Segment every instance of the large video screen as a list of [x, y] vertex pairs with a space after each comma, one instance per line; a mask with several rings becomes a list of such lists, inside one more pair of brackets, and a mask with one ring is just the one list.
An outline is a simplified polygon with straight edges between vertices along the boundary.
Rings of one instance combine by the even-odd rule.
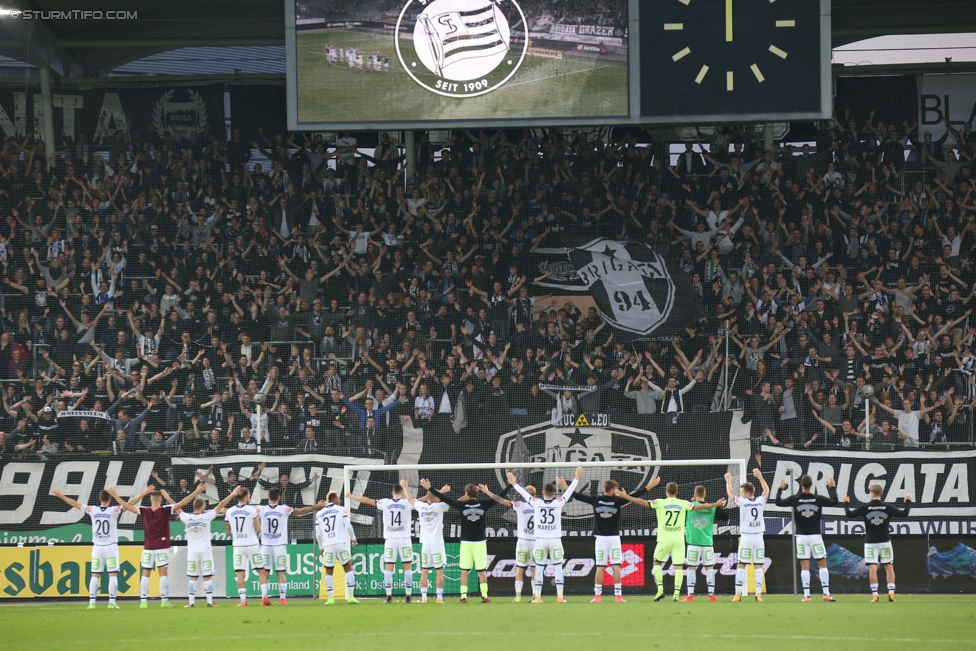
[[543, 120], [554, 124], [625, 117], [630, 115], [628, 61], [628, 0], [331, 0], [295, 0], [294, 64], [288, 79], [293, 84], [298, 125], [347, 125], [368, 123], [415, 124]]

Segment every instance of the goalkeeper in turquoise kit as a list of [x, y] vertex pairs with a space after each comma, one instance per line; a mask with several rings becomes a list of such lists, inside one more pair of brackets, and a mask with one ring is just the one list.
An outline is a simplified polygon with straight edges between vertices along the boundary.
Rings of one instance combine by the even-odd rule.
[[[725, 505], [725, 500], [721, 499], [713, 506], [705, 505], [710, 508], [692, 511], [688, 514], [685, 537], [687, 545], [686, 558], [686, 574], [687, 596], [681, 601], [693, 603], [698, 569], [702, 566], [705, 570], [709, 602], [719, 601], [715, 594], [715, 559], [713, 545], [714, 521], [728, 521], [728, 514], [718, 508]], [[706, 497], [706, 489], [702, 484], [695, 487], [693, 505], [704, 505]]]

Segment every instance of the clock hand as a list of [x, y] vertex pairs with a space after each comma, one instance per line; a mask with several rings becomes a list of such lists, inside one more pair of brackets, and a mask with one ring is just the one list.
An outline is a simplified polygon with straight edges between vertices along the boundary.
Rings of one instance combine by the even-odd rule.
[[733, 42], [733, 29], [732, 6], [733, 0], [725, 0], [726, 22], [726, 36], [725, 40], [728, 42]]

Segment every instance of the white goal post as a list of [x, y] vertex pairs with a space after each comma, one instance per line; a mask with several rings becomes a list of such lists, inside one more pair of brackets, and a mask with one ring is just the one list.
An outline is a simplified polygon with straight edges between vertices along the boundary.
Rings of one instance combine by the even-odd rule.
[[[728, 471], [733, 477], [733, 487], [746, 479], [746, 471], [747, 463], [745, 459], [702, 459], [700, 460], [635, 460], [580, 462], [518, 462], [477, 464], [479, 463], [433, 464], [347, 465], [343, 466], [343, 482], [346, 508], [352, 507], [352, 503], [348, 496], [352, 488], [352, 476], [354, 472], [386, 472], [395, 471], [417, 473], [426, 470], [518, 470], [522, 469], [535, 470], [582, 467], [583, 469], [651, 467], [655, 468], [709, 466], [728, 466]], [[656, 471], [651, 474], [651, 479], [660, 473]], [[409, 481], [412, 485], [416, 485], [417, 481]]]

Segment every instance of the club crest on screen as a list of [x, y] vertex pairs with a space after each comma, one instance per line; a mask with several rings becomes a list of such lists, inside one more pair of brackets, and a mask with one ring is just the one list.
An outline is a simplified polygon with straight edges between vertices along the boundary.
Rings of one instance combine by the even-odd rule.
[[408, 0], [401, 11], [395, 32], [395, 44], [398, 57], [404, 69], [415, 82], [434, 93], [450, 97], [466, 98], [485, 94], [502, 86], [511, 79], [521, 65], [527, 50], [525, 34], [526, 19], [519, 5], [512, 0]]

